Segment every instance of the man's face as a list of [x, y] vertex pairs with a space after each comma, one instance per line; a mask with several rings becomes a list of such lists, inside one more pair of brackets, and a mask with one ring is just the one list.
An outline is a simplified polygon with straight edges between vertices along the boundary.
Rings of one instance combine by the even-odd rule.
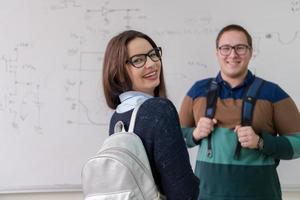
[[246, 36], [243, 32], [237, 31], [228, 31], [223, 33], [219, 41], [218, 47], [225, 47], [223, 46], [228, 47], [231, 51], [230, 54], [226, 55], [222, 55], [222, 51], [218, 48], [216, 53], [220, 67], [222, 78], [230, 83], [230, 81], [241, 80], [246, 76], [248, 68], [248, 65], [252, 55], [252, 50], [251, 48], [247, 48], [245, 53], [243, 55], [239, 54], [238, 55], [239, 51], [240, 50], [231, 48], [232, 47], [239, 47], [235, 45], [240, 45], [245, 47], [245, 45], [248, 47], [248, 43], [247, 40]]

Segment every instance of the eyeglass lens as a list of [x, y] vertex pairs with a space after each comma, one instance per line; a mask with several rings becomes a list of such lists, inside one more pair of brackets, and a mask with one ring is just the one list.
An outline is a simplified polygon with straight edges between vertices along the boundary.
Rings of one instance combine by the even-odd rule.
[[246, 54], [249, 47], [248, 45], [240, 44], [238, 45], [233, 46], [229, 45], [225, 45], [221, 46], [218, 48], [221, 54], [225, 56], [227, 56], [231, 54], [232, 49], [234, 49], [235, 53], [239, 55], [244, 55]]
[[153, 49], [146, 54], [140, 54], [133, 56], [129, 59], [128, 58], [128, 62], [132, 64], [134, 67], [139, 68], [143, 67], [147, 61], [147, 57], [148, 57], [154, 62], [159, 61], [161, 58], [161, 48], [159, 47]]

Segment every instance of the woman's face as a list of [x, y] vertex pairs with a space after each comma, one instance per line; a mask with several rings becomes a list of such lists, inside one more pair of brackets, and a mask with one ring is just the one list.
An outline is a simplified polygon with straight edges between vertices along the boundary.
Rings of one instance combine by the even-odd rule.
[[[153, 96], [154, 94], [154, 90], [160, 83], [161, 61], [156, 55], [151, 45], [146, 39], [142, 38], [135, 38], [128, 43], [127, 47], [128, 53], [128, 57], [130, 61], [134, 61], [133, 63], [139, 63], [139, 68], [134, 67], [132, 63], [128, 63], [126, 65], [128, 74], [131, 80], [132, 84], [133, 90], [143, 92], [149, 94]], [[146, 60], [144, 65], [140, 64], [139, 57], [140, 54], [149, 54], [146, 56]], [[151, 60], [149, 56], [153, 57]], [[152, 61], [156, 59], [158, 61]]]

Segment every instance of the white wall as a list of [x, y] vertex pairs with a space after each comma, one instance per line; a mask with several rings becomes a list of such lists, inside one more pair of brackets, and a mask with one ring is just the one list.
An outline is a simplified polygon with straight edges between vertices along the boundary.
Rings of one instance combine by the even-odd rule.
[[[14, 194], [0, 195], [0, 200], [81, 200], [84, 198], [83, 197], [82, 193], [78, 192], [69, 192], [67, 193], [38, 193], [18, 194]], [[300, 192], [284, 192], [283, 195], [283, 200], [299, 200], [300, 198]]]
[[[0, 191], [23, 191], [27, 189], [37, 191], [61, 189], [74, 191], [80, 184], [81, 169], [86, 160], [94, 154], [106, 137], [110, 111], [105, 104], [100, 77], [104, 50], [109, 39], [118, 32], [127, 29], [137, 29], [149, 34], [163, 49], [164, 71], [169, 97], [178, 108], [188, 88], [197, 80], [217, 75], [218, 67], [215, 55], [215, 37], [220, 28], [229, 23], [237, 23], [246, 27], [253, 36], [254, 51], [250, 69], [259, 76], [277, 83], [291, 95], [300, 109], [300, 94], [298, 86], [300, 61], [299, 57], [300, 35], [300, 0], [264, 0], [241, 1], [237, 0], [190, 0], [186, 1], [174, 0], [160, 1], [130, 0], [29, 0], [25, 1], [15, 0], [6, 1], [2, 0], [0, 10], [1, 35], [0, 40], [0, 132], [1, 137], [0, 154]], [[282, 162], [278, 169], [282, 185], [300, 189], [300, 175], [298, 171], [300, 164], [300, 158], [293, 161]], [[42, 193], [33, 195], [29, 194], [0, 196], [0, 200], [5, 199], [71, 199], [81, 198], [80, 193]], [[268, 11], [268, 17], [264, 16]]]

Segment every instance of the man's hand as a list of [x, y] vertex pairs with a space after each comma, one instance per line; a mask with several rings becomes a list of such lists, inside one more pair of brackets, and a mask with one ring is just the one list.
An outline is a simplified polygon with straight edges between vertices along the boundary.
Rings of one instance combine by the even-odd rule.
[[242, 147], [246, 148], [255, 149], [257, 148], [258, 140], [259, 140], [259, 136], [256, 134], [251, 126], [243, 126], [237, 125], [235, 128], [234, 132], [236, 132], [238, 137], [238, 141], [240, 142]]
[[214, 126], [217, 122], [218, 121], [214, 118], [212, 119], [204, 117], [201, 117], [198, 122], [196, 127], [193, 132], [193, 137], [196, 141], [200, 141], [199, 140], [206, 137], [214, 130]]

